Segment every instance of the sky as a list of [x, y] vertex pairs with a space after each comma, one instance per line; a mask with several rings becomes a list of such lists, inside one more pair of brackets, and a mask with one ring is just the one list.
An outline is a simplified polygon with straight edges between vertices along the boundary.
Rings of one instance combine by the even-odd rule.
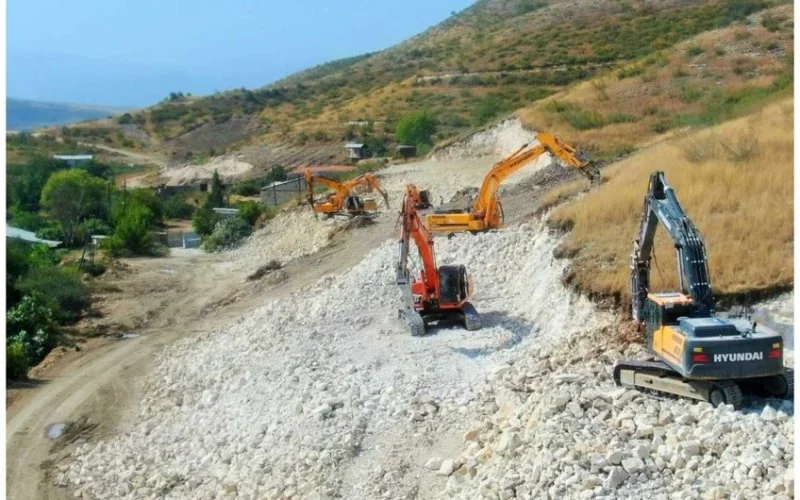
[[143, 107], [159, 101], [173, 91], [207, 94], [238, 87], [256, 88], [300, 70], [332, 60], [385, 49], [431, 27], [470, 5], [472, 0], [247, 0], [72, 0], [7, 0], [7, 95], [13, 98], [124, 107]]

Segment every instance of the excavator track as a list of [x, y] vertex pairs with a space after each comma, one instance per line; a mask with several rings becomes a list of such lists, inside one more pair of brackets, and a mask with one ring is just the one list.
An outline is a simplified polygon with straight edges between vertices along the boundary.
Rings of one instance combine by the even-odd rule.
[[794, 378], [792, 368], [786, 368], [783, 374], [770, 377], [735, 380], [688, 380], [683, 378], [665, 363], [660, 361], [624, 361], [614, 367], [614, 380], [617, 385], [648, 389], [700, 400], [708, 402], [715, 406], [722, 404], [731, 404], [736, 410], [741, 409], [748, 395], [792, 399]]
[[465, 302], [462, 309], [464, 325], [467, 331], [471, 331], [480, 330], [482, 327], [482, 320], [479, 314], [475, 308], [470, 302]]

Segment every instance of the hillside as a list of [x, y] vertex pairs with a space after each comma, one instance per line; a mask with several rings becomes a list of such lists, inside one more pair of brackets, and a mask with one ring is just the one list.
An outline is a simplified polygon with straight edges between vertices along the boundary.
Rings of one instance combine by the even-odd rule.
[[121, 114], [126, 110], [118, 108], [72, 104], [52, 103], [6, 98], [7, 120], [6, 126], [8, 131], [20, 131], [49, 126], [55, 126], [88, 120], [93, 120]]
[[[377, 148], [392, 147], [394, 127], [400, 117], [423, 108], [435, 116], [439, 125], [435, 140], [441, 142], [473, 130], [505, 114], [530, 105], [597, 75], [612, 74], [624, 66], [651, 58], [661, 65], [661, 53], [699, 34], [748, 22], [747, 17], [783, 2], [762, 0], [714, 0], [706, 2], [661, 1], [657, 2], [607, 0], [575, 3], [565, 0], [482, 0], [425, 32], [386, 50], [327, 63], [255, 90], [239, 89], [204, 97], [174, 94], [152, 108], [121, 116], [117, 121], [129, 142], [135, 134], [146, 134], [148, 141], [134, 141], [137, 147], [154, 149], [167, 154], [174, 165], [190, 162], [199, 155], [211, 155], [254, 147], [261, 150], [252, 156], [257, 170], [274, 162], [264, 144], [299, 148], [287, 161], [298, 163], [307, 157], [301, 148], [338, 145], [345, 139], [372, 137], [381, 145]], [[81, 135], [115, 139], [114, 124], [82, 127]], [[781, 31], [782, 20], [770, 17], [767, 29], [781, 47], [792, 44]], [[342, 161], [343, 151], [328, 158], [332, 161]], [[740, 67], [744, 75], [752, 71], [748, 66]]]

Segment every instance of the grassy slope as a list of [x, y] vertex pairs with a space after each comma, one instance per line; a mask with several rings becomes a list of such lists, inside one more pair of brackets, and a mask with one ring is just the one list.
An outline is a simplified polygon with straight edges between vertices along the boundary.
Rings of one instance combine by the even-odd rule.
[[[646, 149], [606, 169], [603, 174], [608, 180], [604, 185], [569, 204], [556, 208], [552, 215], [554, 223], [572, 228], [564, 245], [565, 252], [575, 256], [569, 281], [591, 294], [628, 301], [629, 257], [637, 228], [650, 173], [657, 170], [664, 171], [684, 209], [704, 236], [708, 253], [713, 287], [718, 294], [727, 295], [791, 285], [793, 279], [793, 98], [787, 98], [745, 116], [699, 132], [692, 131]], [[678, 287], [674, 250], [661, 227], [657, 233], [656, 256], [661, 273], [653, 265], [651, 282], [655, 290], [674, 290]]]
[[520, 115], [524, 123], [532, 128], [556, 133], [601, 158], [613, 157], [663, 138], [671, 130], [682, 127], [711, 125], [744, 113], [778, 97], [792, 94], [792, 20], [792, 5], [784, 5], [756, 15], [750, 23], [704, 33], [668, 50], [657, 52], [613, 72], [583, 83], [522, 110]]
[[[385, 51], [336, 61], [298, 74], [259, 90], [237, 90], [203, 98], [191, 98], [163, 103], [133, 116], [133, 123], [164, 142], [204, 125], [223, 124], [236, 117], [252, 117], [246, 126], [251, 141], [314, 142], [341, 141], [350, 120], [370, 120], [389, 123], [377, 127], [378, 134], [391, 132], [394, 121], [408, 112], [422, 108], [430, 110], [440, 119], [440, 140], [457, 135], [487, 120], [495, 113], [509, 112], [595, 74], [605, 64], [617, 65], [670, 46], [703, 31], [740, 21], [748, 14], [774, 4], [780, 0], [710, 0], [706, 2], [622, 0], [585, 1], [578, 4], [568, 0], [483, 0], [431, 29]], [[435, 75], [466, 73], [470, 75], [436, 78]]]

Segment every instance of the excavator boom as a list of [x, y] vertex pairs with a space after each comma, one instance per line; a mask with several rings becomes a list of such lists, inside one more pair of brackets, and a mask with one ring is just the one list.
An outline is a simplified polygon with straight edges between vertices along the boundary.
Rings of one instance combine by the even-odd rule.
[[536, 137], [538, 144], [530, 148], [525, 144], [511, 155], [493, 166], [485, 176], [472, 210], [464, 213], [437, 213], [428, 215], [426, 221], [429, 229], [434, 232], [475, 231], [499, 228], [502, 223], [502, 207], [497, 197], [499, 187], [505, 179], [544, 154], [548, 153], [570, 167], [577, 169], [594, 183], [599, 183], [600, 176], [598, 170], [583, 154], [554, 136], [540, 132]]

